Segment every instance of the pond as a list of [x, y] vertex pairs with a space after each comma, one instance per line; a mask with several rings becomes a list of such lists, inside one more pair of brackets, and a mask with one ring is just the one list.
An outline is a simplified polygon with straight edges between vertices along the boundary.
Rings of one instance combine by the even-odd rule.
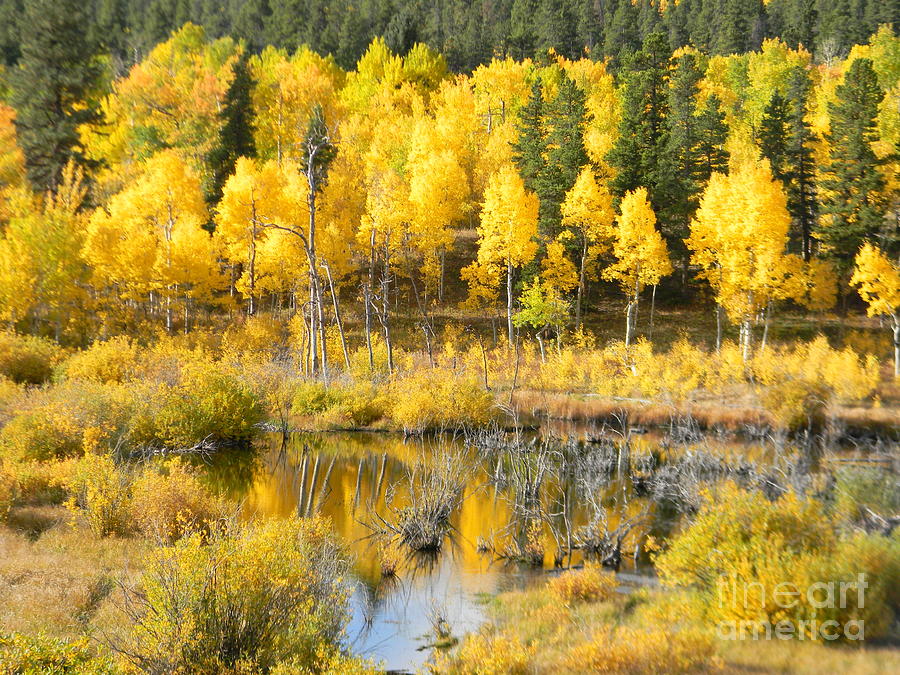
[[[624, 586], [652, 582], [652, 568], [637, 542], [639, 533], [666, 538], [678, 524], [686, 483], [729, 475], [744, 477], [778, 461], [779, 449], [770, 443], [703, 438], [678, 443], [654, 434], [628, 435], [570, 426], [548, 429], [529, 438], [497, 431], [478, 440], [449, 437], [406, 439], [397, 434], [364, 432], [269, 434], [259, 441], [256, 454], [234, 453], [217, 456], [208, 467], [210, 480], [242, 503], [243, 514], [320, 514], [329, 518], [353, 559], [354, 589], [348, 639], [354, 652], [383, 663], [386, 669], [401, 672], [415, 671], [429, 659], [435, 639], [434, 625], [440, 619], [457, 638], [478, 627], [486, 619], [485, 597], [508, 589], [521, 588], [541, 579], [559, 563], [577, 566], [591, 550], [590, 541], [621, 544], [620, 579]], [[454, 472], [460, 489], [439, 549], [417, 552], [399, 542], [391, 528], [422, 486], [416, 477], [441, 470]], [[530, 509], [523, 509], [521, 496], [531, 490], [539, 496]], [[382, 560], [392, 560], [396, 573], [383, 573]], [[531, 555], [531, 564], [523, 564], [523, 550]]]

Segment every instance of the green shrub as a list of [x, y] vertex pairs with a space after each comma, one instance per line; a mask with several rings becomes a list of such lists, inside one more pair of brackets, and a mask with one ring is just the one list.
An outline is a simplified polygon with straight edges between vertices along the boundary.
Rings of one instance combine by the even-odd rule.
[[116, 386], [87, 382], [68, 382], [57, 386], [30, 392], [27, 397], [10, 411], [11, 419], [0, 431], [0, 453], [15, 459], [43, 461], [54, 459], [79, 456], [86, 451], [107, 451], [124, 435], [130, 413], [130, 391]]
[[54, 366], [60, 355], [61, 351], [56, 344], [46, 339], [33, 336], [24, 336], [8, 331], [0, 333], [0, 375], [20, 384], [41, 384], [49, 380], [52, 375]]
[[343, 579], [348, 567], [323, 520], [291, 518], [216, 529], [208, 537], [196, 532], [179, 540], [171, 547], [159, 549], [149, 562], [141, 580], [141, 606], [135, 611], [132, 641], [127, 647], [150, 672], [209, 674], [227, 672], [267, 672], [279, 663], [292, 663], [292, 673], [315, 667], [327, 654], [337, 654], [348, 617], [347, 592]]
[[0, 635], [0, 673], [11, 675], [111, 675], [117, 672], [110, 659], [97, 654], [95, 644], [87, 636], [71, 640], [62, 640], [41, 634], [35, 635], [25, 635], [18, 633], [8, 635]]
[[161, 384], [146, 391], [131, 424], [131, 441], [137, 446], [160, 446], [172, 448], [190, 447], [205, 440], [218, 441], [247, 439], [253, 435], [255, 425], [263, 419], [263, 407], [251, 384], [240, 377], [238, 373], [224, 364], [209, 362], [194, 362], [182, 368], [179, 381], [173, 385]]
[[327, 387], [320, 381], [305, 381], [296, 385], [292, 401], [292, 413], [297, 416], [312, 416], [320, 414], [337, 404], [340, 398], [340, 392], [335, 387]]
[[385, 416], [386, 403], [378, 393], [375, 388], [368, 384], [360, 384], [349, 388], [341, 390], [337, 396], [337, 401], [325, 412], [323, 419], [327, 426], [335, 428], [362, 427], [370, 426]]
[[895, 475], [883, 469], [868, 467], [846, 467], [838, 470], [835, 474], [835, 516], [853, 522], [865, 520], [869, 510], [881, 517], [894, 515], [900, 511], [900, 486]]
[[96, 342], [87, 349], [72, 355], [60, 366], [60, 371], [67, 379], [80, 379], [101, 382], [122, 382], [131, 378], [137, 368], [140, 350], [129, 338], [119, 336], [103, 342]]

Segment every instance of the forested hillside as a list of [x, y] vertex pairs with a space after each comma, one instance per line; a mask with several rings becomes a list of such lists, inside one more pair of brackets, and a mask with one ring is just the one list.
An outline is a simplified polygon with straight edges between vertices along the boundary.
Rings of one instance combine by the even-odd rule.
[[[344, 0], [85, 0], [87, 15], [84, 27], [114, 55], [118, 68], [125, 68], [147, 56], [151, 48], [187, 21], [203, 26], [211, 38], [230, 36], [244, 41], [253, 52], [271, 44], [291, 51], [304, 44], [321, 54], [332, 54], [340, 66], [351, 69], [374, 37], [383, 37], [390, 49], [403, 54], [418, 41], [443, 53], [452, 71], [467, 72], [495, 57], [532, 58], [551, 48], [570, 59], [588, 53], [594, 58], [619, 57], [623, 50], [636, 49], [650, 32], [661, 31], [667, 35], [673, 49], [690, 44], [710, 54], [740, 53], [759, 49], [766, 38], [779, 37], [794, 49], [801, 44], [823, 61], [844, 56], [853, 44], [864, 43], [881, 23], [896, 26], [900, 18], [900, 4], [894, 0]], [[0, 11], [0, 46], [7, 64], [14, 63], [21, 51], [22, 0], [1, 0]]]
[[[445, 55], [419, 42], [401, 54], [377, 37], [350, 71], [304, 44], [295, 51], [268, 46], [257, 55], [231, 36], [216, 38], [196, 24], [185, 24], [119, 78], [109, 69], [100, 45], [81, 29], [84, 8], [75, 0], [28, 0], [19, 62], [7, 72], [9, 106], [3, 106], [3, 171], [0, 252], [0, 318], [17, 327], [84, 342], [96, 331], [128, 332], [147, 322], [186, 329], [223, 306], [255, 315], [261, 304], [305, 311], [313, 353], [330, 323], [343, 330], [339, 304], [351, 300], [368, 339], [377, 329], [390, 343], [392, 316], [413, 317], [430, 345], [438, 314], [460, 304], [481, 317], [503, 317], [510, 343], [517, 327], [541, 338], [575, 328], [606, 298], [627, 307], [626, 346], [635, 337], [638, 306], [665, 279], [686, 306], [699, 291], [717, 308], [717, 345], [731, 320], [747, 357], [755, 325], [765, 341], [770, 317], [780, 306], [826, 311], [858, 289], [874, 314], [896, 316], [896, 298], [873, 270], [896, 259], [899, 40], [888, 25], [840, 58], [824, 61], [775, 37], [742, 54], [714, 55], [691, 46], [674, 49], [665, 32], [651, 32], [613, 68], [610, 62], [546, 51], [540, 58], [495, 58], [466, 75], [451, 75]], [[458, 288], [461, 276], [468, 297], [444, 298], [447, 283]], [[864, 243], [872, 250], [863, 267], [853, 265]]]

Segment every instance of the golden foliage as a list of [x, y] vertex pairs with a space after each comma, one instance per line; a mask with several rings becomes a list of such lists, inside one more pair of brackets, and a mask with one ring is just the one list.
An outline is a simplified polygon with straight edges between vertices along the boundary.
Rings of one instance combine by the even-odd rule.
[[565, 663], [572, 672], [593, 673], [613, 673], [621, 675], [651, 675], [662, 672], [671, 673], [685, 673], [716, 670], [718, 662], [715, 656], [715, 646], [711, 637], [699, 631], [621, 628], [617, 630], [609, 630], [598, 632], [590, 642], [574, 647]]
[[563, 602], [605, 601], [613, 597], [617, 587], [617, 582], [614, 574], [592, 566], [588, 566], [583, 569], [566, 571], [550, 580], [547, 584], [548, 591], [557, 597]]
[[19, 335], [10, 331], [0, 332], [0, 376], [7, 378], [17, 383], [36, 384], [44, 383], [51, 377], [54, 365], [58, 361], [61, 351], [53, 342], [34, 336]]
[[429, 672], [437, 674], [470, 675], [524, 675], [529, 672], [529, 665], [531, 658], [536, 650], [535, 646], [526, 646], [515, 637], [509, 637], [502, 634], [493, 634], [487, 631], [467, 635], [453, 656], [439, 654], [434, 663], [428, 665]]
[[61, 364], [60, 369], [66, 378], [88, 380], [104, 383], [109, 382], [120, 383], [130, 379], [138, 368], [140, 350], [132, 340], [124, 336], [118, 336], [102, 342], [96, 342], [88, 348], [72, 355]]

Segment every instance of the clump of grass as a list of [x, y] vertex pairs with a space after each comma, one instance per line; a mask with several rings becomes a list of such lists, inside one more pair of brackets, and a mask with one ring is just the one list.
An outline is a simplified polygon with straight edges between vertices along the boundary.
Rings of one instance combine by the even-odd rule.
[[[376, 532], [396, 536], [399, 541], [413, 550], [424, 553], [439, 551], [450, 528], [450, 517], [462, 500], [464, 482], [462, 476], [463, 461], [451, 453], [443, 452], [430, 467], [418, 462], [408, 470], [404, 484], [390, 486], [386, 500], [388, 512], [384, 515], [374, 514], [378, 524], [372, 525]], [[398, 490], [403, 490], [407, 502], [399, 507], [394, 504]]]

